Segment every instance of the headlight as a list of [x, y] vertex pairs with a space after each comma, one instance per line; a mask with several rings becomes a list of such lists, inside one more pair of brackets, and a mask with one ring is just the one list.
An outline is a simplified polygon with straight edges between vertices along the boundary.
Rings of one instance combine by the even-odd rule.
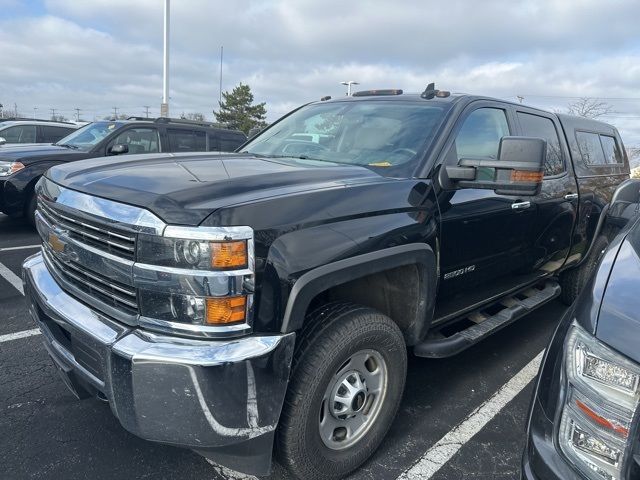
[[254, 283], [253, 230], [247, 227], [167, 227], [162, 237], [140, 233], [137, 242], [136, 262], [134, 266], [134, 278], [137, 286], [141, 317], [141, 323], [151, 327], [166, 327], [191, 333], [206, 332], [240, 332], [249, 329], [252, 311]]
[[25, 168], [25, 166], [20, 162], [0, 162], [0, 177], [5, 177], [13, 174]]
[[631, 447], [629, 434], [640, 396], [640, 366], [611, 349], [583, 330], [578, 324], [574, 322], [568, 335], [565, 347], [564, 367], [567, 380], [567, 387], [559, 430], [559, 443], [563, 452], [582, 473], [592, 480], [612, 480], [621, 478], [624, 464]]

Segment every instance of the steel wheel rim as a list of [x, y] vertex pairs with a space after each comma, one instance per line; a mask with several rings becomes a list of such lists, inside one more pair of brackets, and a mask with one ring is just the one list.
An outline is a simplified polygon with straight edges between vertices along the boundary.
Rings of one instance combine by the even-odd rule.
[[359, 351], [352, 355], [342, 364], [331, 378], [323, 396], [318, 419], [319, 434], [325, 446], [333, 450], [343, 450], [352, 446], [362, 439], [376, 422], [386, 398], [388, 383], [388, 370], [384, 359], [380, 353], [374, 350], [368, 349]]

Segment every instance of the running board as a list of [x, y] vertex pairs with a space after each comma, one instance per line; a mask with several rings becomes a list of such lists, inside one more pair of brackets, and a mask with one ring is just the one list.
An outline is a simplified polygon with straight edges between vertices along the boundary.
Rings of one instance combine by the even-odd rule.
[[[510, 324], [537, 308], [559, 296], [561, 290], [558, 282], [549, 280], [541, 284], [523, 290], [504, 298], [493, 304], [464, 315], [442, 330], [446, 331], [462, 323], [469, 325], [448, 335], [441, 331], [442, 336], [438, 338], [429, 338], [414, 347], [414, 354], [419, 357], [434, 358], [443, 358], [455, 355], [475, 344], [492, 334]], [[499, 311], [495, 312], [498, 307]]]

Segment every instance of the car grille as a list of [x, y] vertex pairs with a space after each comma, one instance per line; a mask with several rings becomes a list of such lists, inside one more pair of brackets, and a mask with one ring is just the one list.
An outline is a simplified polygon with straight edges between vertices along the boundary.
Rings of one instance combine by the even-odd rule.
[[46, 244], [42, 244], [45, 258], [51, 270], [62, 279], [64, 283], [68, 284], [98, 300], [112, 307], [114, 307], [129, 314], [137, 314], [138, 310], [137, 296], [135, 288], [113, 281], [94, 271], [88, 269], [76, 263], [68, 261], [63, 263], [56, 255]]
[[[49, 244], [48, 239], [43, 239], [43, 249], [44, 257], [50, 270], [58, 279], [61, 286], [71, 294], [87, 301], [96, 300], [115, 311], [111, 312], [118, 317], [122, 314], [129, 316], [138, 314], [137, 290], [133, 286], [119, 282], [62, 254], [55, 252]], [[87, 245], [126, 260], [134, 261], [136, 235], [126, 231], [115, 229], [108, 225], [80, 218], [71, 213], [59, 211], [54, 204], [40, 200], [38, 206], [38, 211], [51, 225], [64, 229], [66, 235], [81, 244]], [[109, 309], [102, 308], [107, 314]]]
[[76, 218], [69, 214], [60, 212], [56, 210], [43, 201], [38, 202], [38, 210], [52, 225], [56, 225], [69, 231], [69, 235], [75, 239], [99, 249], [125, 259], [133, 260], [135, 252], [135, 236], [125, 231], [119, 230], [110, 226], [100, 225]]

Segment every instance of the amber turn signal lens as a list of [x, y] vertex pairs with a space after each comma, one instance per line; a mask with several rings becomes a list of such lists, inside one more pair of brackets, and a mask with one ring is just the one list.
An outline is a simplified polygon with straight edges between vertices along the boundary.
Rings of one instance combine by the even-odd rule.
[[221, 325], [244, 322], [246, 314], [246, 296], [237, 296], [239, 297], [206, 298], [206, 323], [210, 325]]
[[543, 172], [513, 170], [511, 174], [511, 181], [514, 182], [536, 182], [534, 183], [542, 182], [543, 178]]
[[240, 241], [220, 242], [211, 242], [211, 266], [218, 269], [237, 268], [246, 268], [248, 263], [247, 248], [247, 243], [244, 239]]

